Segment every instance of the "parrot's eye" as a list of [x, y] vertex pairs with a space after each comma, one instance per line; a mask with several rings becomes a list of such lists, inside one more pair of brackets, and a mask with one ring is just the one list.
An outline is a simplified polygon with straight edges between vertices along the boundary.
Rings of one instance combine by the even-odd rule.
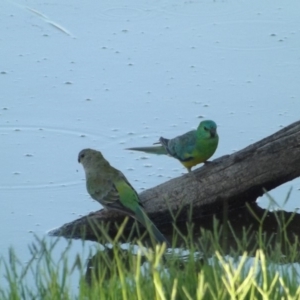
[[206, 127], [203, 128], [205, 129], [203, 130], [208, 131], [208, 128]]
[[80, 156], [80, 160], [81, 159], [85, 157], [85, 154], [81, 154]]

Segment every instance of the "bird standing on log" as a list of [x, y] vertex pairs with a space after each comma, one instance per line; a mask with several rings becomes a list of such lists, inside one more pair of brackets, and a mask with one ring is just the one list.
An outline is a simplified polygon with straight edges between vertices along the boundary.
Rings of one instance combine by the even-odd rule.
[[147, 228], [159, 243], [165, 242], [168, 246], [170, 246], [169, 242], [153, 223], [146, 214], [143, 208], [137, 193], [128, 181], [122, 172], [112, 167], [109, 163], [103, 156], [101, 152], [91, 149], [83, 149], [78, 156], [78, 162], [82, 164], [85, 171], [86, 179], [86, 187], [88, 192], [92, 198], [102, 204], [105, 208], [115, 210], [126, 214], [134, 218]]
[[200, 123], [197, 130], [193, 130], [172, 139], [168, 139], [161, 137], [157, 144], [161, 144], [161, 146], [139, 147], [127, 148], [126, 150], [142, 151], [147, 153], [168, 155], [177, 159], [187, 168], [188, 172], [191, 172], [191, 168], [196, 165], [200, 163], [205, 163], [215, 152], [217, 148], [219, 139], [217, 132], [217, 126], [215, 122], [211, 120], [205, 120]]

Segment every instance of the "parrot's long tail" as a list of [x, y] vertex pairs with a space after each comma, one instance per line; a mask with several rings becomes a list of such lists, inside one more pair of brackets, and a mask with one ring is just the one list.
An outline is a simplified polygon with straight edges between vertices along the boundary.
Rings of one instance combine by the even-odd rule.
[[171, 247], [171, 245], [164, 235], [163, 235], [149, 218], [143, 210], [142, 208], [139, 208], [136, 212], [135, 216], [138, 221], [145, 226], [145, 227], [154, 238], [160, 243], [166, 242], [167, 247]]
[[147, 147], [138, 147], [128, 148], [124, 150], [131, 150], [144, 152], [153, 154], [162, 155], [166, 155], [168, 154], [164, 147], [162, 146], [151, 146]]

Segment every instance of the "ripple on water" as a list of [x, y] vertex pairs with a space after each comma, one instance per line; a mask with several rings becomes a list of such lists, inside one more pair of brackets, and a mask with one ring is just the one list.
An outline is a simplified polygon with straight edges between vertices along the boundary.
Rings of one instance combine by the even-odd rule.
[[94, 140], [99, 140], [99, 136], [86, 133], [69, 130], [51, 128], [25, 127], [20, 126], [18, 127], [4, 127], [0, 128], [0, 138], [3, 151], [1, 155], [0, 189], [27, 189], [48, 188], [60, 186], [67, 186], [74, 185], [79, 183], [78, 176], [75, 171], [79, 169], [76, 159], [77, 155], [83, 144], [91, 144]]

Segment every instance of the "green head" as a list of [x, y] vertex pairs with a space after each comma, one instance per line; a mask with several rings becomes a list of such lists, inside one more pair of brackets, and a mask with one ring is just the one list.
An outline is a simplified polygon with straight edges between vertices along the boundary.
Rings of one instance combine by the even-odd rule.
[[109, 164], [107, 160], [105, 159], [100, 151], [98, 151], [91, 149], [84, 149], [82, 150], [81, 150], [78, 156], [78, 162], [82, 164], [85, 170], [85, 172], [89, 172], [98, 167], [102, 167], [109, 166]]
[[218, 137], [217, 130], [217, 126], [215, 122], [211, 120], [205, 120], [200, 123], [197, 129], [197, 132], [204, 136], [208, 138], [213, 138]]

